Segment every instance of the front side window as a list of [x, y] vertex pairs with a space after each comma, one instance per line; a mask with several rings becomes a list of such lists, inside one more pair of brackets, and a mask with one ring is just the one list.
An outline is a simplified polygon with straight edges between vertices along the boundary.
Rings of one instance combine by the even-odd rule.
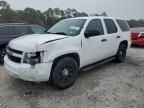
[[30, 28], [27, 26], [14, 26], [15, 31], [17, 35], [20, 35], [31, 34]]
[[70, 19], [66, 20], [63, 20], [59, 22], [47, 31], [49, 32], [47, 33], [56, 34], [70, 36], [78, 36], [76, 35], [80, 34], [81, 30], [82, 29], [84, 24], [85, 24], [86, 20], [87, 19]]
[[86, 29], [85, 33], [93, 31], [95, 31], [99, 32], [99, 35], [103, 35], [104, 33], [103, 27], [100, 19], [95, 19], [91, 21], [90, 21]]
[[121, 20], [116, 20], [118, 24], [123, 32], [127, 31], [131, 31], [130, 30], [127, 23], [125, 22], [127, 21]]
[[106, 25], [107, 33], [110, 34], [117, 33], [117, 28], [113, 20], [111, 19], [104, 19], [105, 25]]
[[15, 31], [13, 27], [14, 26], [9, 26], [9, 34], [12, 35], [16, 35]]
[[8, 27], [0, 27], [0, 33], [1, 37], [3, 35], [9, 35], [9, 31]]
[[32, 25], [31, 28], [34, 34], [40, 34], [45, 32], [46, 30], [46, 29], [38, 25]]

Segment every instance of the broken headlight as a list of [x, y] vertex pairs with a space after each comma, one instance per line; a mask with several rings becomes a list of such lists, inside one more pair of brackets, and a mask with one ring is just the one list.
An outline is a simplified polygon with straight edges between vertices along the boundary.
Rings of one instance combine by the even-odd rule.
[[40, 63], [44, 62], [43, 61], [44, 52], [43, 51], [41, 52], [29, 53], [25, 53], [23, 63], [34, 65]]

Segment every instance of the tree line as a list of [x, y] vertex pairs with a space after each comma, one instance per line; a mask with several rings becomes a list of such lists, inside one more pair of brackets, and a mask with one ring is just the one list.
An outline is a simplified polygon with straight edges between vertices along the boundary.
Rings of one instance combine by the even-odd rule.
[[38, 24], [49, 28], [50, 27], [56, 23], [57, 22], [63, 19], [73, 17], [78, 17], [87, 16], [89, 15], [84, 12], [79, 12], [75, 9], [69, 9], [69, 8], [65, 10], [64, 10], [57, 8], [51, 9], [53, 8], [47, 8], [49, 9], [43, 12], [39, 11], [41, 10], [36, 10], [32, 8], [26, 8], [23, 10], [15, 10], [9, 7], [11, 6], [5, 1], [0, 1], [0, 23], [9, 23], [18, 22], [25, 23]]
[[[53, 8], [48, 8], [46, 11], [42, 12], [40, 10], [36, 10], [32, 8], [26, 8], [23, 10], [15, 10], [11, 8], [9, 4], [5, 1], [0, 1], [0, 23], [13, 23], [17, 22], [23, 23], [38, 24], [43, 26], [47, 28], [49, 28], [56, 23], [61, 20], [66, 18], [77, 17], [83, 17], [88, 16], [88, 14], [84, 12], [80, 12], [75, 9], [71, 9], [69, 8], [65, 10], [57, 8], [51, 9]], [[140, 19], [142, 20], [129, 20], [128, 22], [131, 28], [132, 27], [144, 27], [144, 20]], [[107, 16], [106, 12], [104, 12], [100, 15], [106, 16]], [[93, 14], [91, 15], [98, 16], [100, 14]]]
[[131, 20], [129, 20], [128, 23], [131, 28], [138, 27], [144, 27], [144, 19], [135, 20], [133, 19]]

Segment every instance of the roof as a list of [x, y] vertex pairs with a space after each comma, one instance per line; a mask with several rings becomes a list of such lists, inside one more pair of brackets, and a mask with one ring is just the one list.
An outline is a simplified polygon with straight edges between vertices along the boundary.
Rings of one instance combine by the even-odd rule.
[[0, 23], [0, 25], [25, 25], [27, 23]]
[[121, 18], [113, 17], [101, 16], [89, 16], [87, 17], [81, 17], [69, 18], [70, 19], [96, 19], [97, 18], [102, 19], [106, 18], [111, 19], [123, 19]]
[[33, 24], [21, 23], [0, 23], [0, 26], [18, 26], [22, 25], [27, 26], [37, 25], [38, 24]]
[[139, 32], [144, 32], [144, 27], [138, 27], [134, 28], [131, 28], [131, 31], [134, 32], [141, 33]]

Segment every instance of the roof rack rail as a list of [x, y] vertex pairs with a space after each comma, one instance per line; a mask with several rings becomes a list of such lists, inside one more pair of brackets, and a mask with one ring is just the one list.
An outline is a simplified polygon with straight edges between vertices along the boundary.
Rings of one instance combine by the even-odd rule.
[[26, 25], [28, 23], [0, 23], [0, 25]]

